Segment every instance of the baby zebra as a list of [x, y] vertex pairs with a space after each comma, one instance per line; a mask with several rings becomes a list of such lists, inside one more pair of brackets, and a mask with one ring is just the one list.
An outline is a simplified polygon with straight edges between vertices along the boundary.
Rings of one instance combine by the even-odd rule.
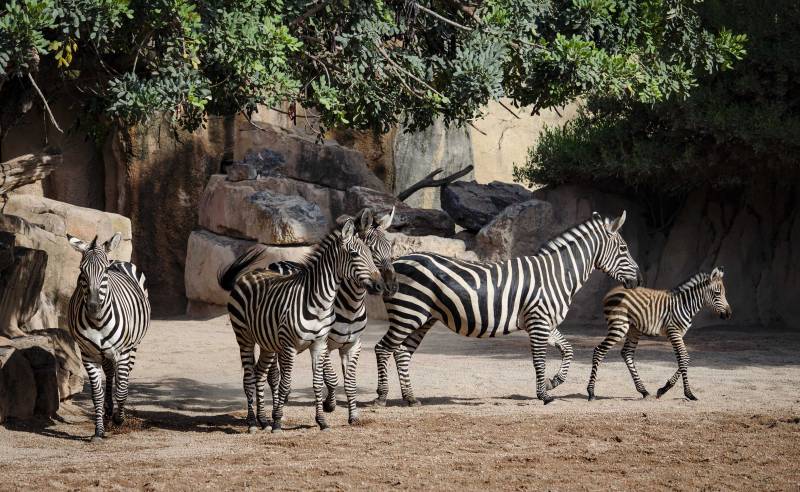
[[[356, 234], [353, 219], [347, 217], [340, 229], [335, 229], [325, 237], [296, 273], [285, 276], [260, 268], [240, 276], [239, 274], [261, 259], [264, 250], [252, 248], [221, 272], [218, 278], [220, 287], [231, 292], [228, 308], [232, 326], [239, 346], [244, 375], [243, 384], [248, 406], [247, 420], [250, 433], [257, 430], [256, 421], [263, 430], [268, 427], [264, 395], [268, 376], [277, 354], [280, 370], [278, 397], [273, 399], [273, 413], [272, 432], [280, 431], [284, 405], [290, 392], [292, 369], [296, 355], [306, 349], [310, 350], [313, 373], [313, 383], [316, 405], [316, 421], [322, 430], [328, 428], [323, 412], [323, 377], [321, 353], [325, 350], [327, 336], [335, 320], [334, 301], [343, 279], [356, 278], [369, 289], [380, 293], [383, 289], [383, 280], [373, 261], [371, 251]], [[254, 362], [254, 350], [257, 344], [260, 350], [258, 362]], [[258, 411], [254, 414], [254, 396]]]
[[[108, 241], [99, 245], [96, 237], [88, 245], [82, 240], [68, 235], [69, 244], [83, 254], [77, 285], [69, 303], [68, 320], [69, 328], [80, 349], [83, 363], [90, 379], [95, 415], [95, 432], [93, 440], [104, 438], [104, 417], [113, 419], [116, 424], [121, 424], [125, 418], [125, 404], [128, 394], [128, 377], [134, 364], [136, 351], [149, 326], [151, 310], [144, 277], [132, 263], [109, 260], [108, 254], [119, 245], [121, 234], [117, 233]], [[102, 371], [106, 378], [105, 395], [102, 383]]]
[[604, 311], [609, 331], [606, 337], [594, 350], [591, 373], [587, 389], [589, 401], [595, 398], [594, 391], [598, 367], [610, 348], [627, 335], [626, 340], [621, 352], [638, 392], [646, 399], [649, 395], [638, 374], [634, 360], [635, 351], [641, 335], [653, 336], [666, 335], [671, 342], [677, 358], [679, 368], [657, 393], [658, 399], [672, 388], [677, 381], [678, 377], [682, 377], [685, 397], [691, 400], [697, 400], [690, 388], [687, 374], [689, 357], [682, 338], [688, 330], [695, 315], [705, 306], [709, 306], [724, 319], [731, 318], [732, 310], [726, 299], [722, 267], [717, 267], [709, 274], [701, 272], [669, 291], [643, 288], [627, 289], [613, 288], [604, 299]]
[[[334, 307], [336, 320], [328, 334], [327, 349], [322, 355], [325, 385], [329, 391], [322, 408], [327, 412], [335, 411], [338, 379], [330, 361], [330, 351], [338, 349], [340, 357], [349, 413], [349, 424], [358, 423], [358, 413], [356, 399], [356, 374], [358, 361], [362, 346], [360, 338], [367, 325], [366, 302], [366, 289], [357, 279], [348, 279], [342, 283], [336, 297]], [[364, 209], [359, 215], [359, 235], [370, 249], [375, 263], [382, 273], [386, 289], [384, 296], [392, 296], [397, 290], [397, 285], [392, 264], [392, 245], [384, 232], [391, 226], [394, 214], [394, 207], [390, 214], [385, 215], [379, 220], [374, 220], [370, 209]], [[282, 274], [291, 274], [303, 267], [299, 264], [288, 260], [269, 264], [269, 270]], [[269, 382], [277, 381], [277, 363], [271, 367]]]

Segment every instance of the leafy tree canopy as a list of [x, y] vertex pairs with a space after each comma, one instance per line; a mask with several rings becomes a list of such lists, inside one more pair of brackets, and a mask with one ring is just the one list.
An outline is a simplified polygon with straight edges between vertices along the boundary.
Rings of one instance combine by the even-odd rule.
[[578, 118], [561, 128], [550, 128], [542, 136], [539, 144], [530, 150], [528, 162], [516, 170], [516, 177], [521, 181], [550, 184], [584, 182], [645, 197], [654, 195], [677, 198], [696, 188], [712, 187], [723, 190], [741, 189], [754, 182], [795, 182], [800, 176], [800, 18], [800, 4], [794, 0], [708, 0], [699, 11], [701, 24], [712, 31], [724, 25], [747, 35], [747, 57], [732, 70], [701, 76], [697, 87], [688, 98], [663, 101], [655, 104], [590, 97]]
[[694, 0], [331, 0], [0, 0], [0, 98], [5, 99], [39, 84], [45, 97], [53, 98], [62, 89], [77, 90], [86, 95], [88, 110], [110, 122], [135, 123], [166, 112], [177, 126], [195, 130], [209, 114], [251, 113], [259, 106], [292, 101], [319, 111], [324, 125], [383, 131], [403, 119], [412, 128], [426, 127], [439, 115], [448, 123], [461, 124], [479, 116], [487, 101], [504, 96], [535, 109], [564, 104], [578, 97], [622, 99], [647, 104], [687, 94], [700, 76], [727, 67], [742, 55], [744, 38], [718, 26], [704, 28]]

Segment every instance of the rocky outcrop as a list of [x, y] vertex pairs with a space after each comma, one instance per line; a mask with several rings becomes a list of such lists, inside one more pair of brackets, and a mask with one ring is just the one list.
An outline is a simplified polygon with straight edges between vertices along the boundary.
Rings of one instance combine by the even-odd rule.
[[497, 261], [520, 256], [532, 255], [552, 236], [557, 233], [552, 204], [541, 200], [531, 200], [509, 206], [478, 232], [476, 236], [476, 250], [481, 257], [489, 261]]
[[344, 199], [344, 212], [353, 215], [363, 208], [367, 207], [372, 209], [378, 215], [390, 213], [394, 206], [395, 214], [390, 231], [397, 232], [412, 236], [424, 236], [433, 235], [449, 237], [455, 233], [455, 224], [448, 214], [440, 210], [412, 208], [392, 195], [382, 192], [362, 187], [352, 187], [346, 193]]
[[243, 161], [255, 167], [261, 176], [283, 176], [344, 191], [353, 186], [362, 186], [379, 190], [385, 189], [383, 183], [368, 167], [361, 153], [329, 141], [321, 145], [309, 138], [273, 125], [266, 125], [262, 130], [252, 135], [248, 144], [249, 150]]
[[442, 188], [441, 193], [441, 207], [458, 225], [471, 232], [477, 232], [496, 217], [507, 207], [513, 204], [531, 200], [533, 196], [532, 192], [521, 186], [516, 184], [494, 181], [488, 184], [480, 184], [474, 181], [458, 181]]
[[[191, 232], [188, 244], [185, 275], [186, 295], [189, 301], [188, 315], [204, 317], [222, 314], [229, 298], [229, 294], [220, 288], [217, 282], [217, 274], [223, 268], [228, 266], [239, 256], [257, 243], [253, 241], [236, 239], [202, 230]], [[301, 261], [313, 248], [309, 246], [262, 246], [265, 251], [264, 261], [256, 265], [264, 268], [273, 262], [286, 260]]]
[[[398, 131], [395, 138], [393, 151], [395, 176], [394, 190], [395, 194], [406, 189], [436, 169], [443, 169], [442, 175], [450, 175], [474, 163], [469, 133], [466, 128], [448, 127], [442, 120], [437, 120], [428, 129], [417, 132]], [[415, 208], [440, 209], [439, 188], [425, 188], [405, 200], [408, 205]], [[465, 179], [472, 179], [475, 174], [469, 173]]]
[[458, 239], [433, 236], [411, 236], [400, 233], [388, 233], [387, 236], [393, 244], [393, 256], [398, 257], [417, 252], [432, 252], [446, 256], [468, 261], [478, 261], [480, 257], [474, 252], [469, 250], [464, 241]]
[[[322, 212], [319, 206], [296, 194], [284, 194], [271, 189], [275, 181], [282, 181], [281, 177], [268, 183], [258, 180], [251, 180], [232, 182], [215, 175], [207, 186], [200, 203], [199, 218], [199, 225], [207, 230], [237, 238], [252, 240], [265, 244], [277, 245], [310, 244], [318, 242], [329, 230], [329, 220]], [[310, 185], [302, 185], [303, 189]]]

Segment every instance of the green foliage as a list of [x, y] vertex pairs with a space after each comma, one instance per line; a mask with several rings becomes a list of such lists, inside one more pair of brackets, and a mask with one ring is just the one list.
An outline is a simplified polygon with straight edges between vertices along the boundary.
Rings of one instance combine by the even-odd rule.
[[320, 111], [322, 125], [384, 130], [400, 122], [417, 129], [442, 116], [447, 123], [461, 124], [479, 116], [488, 101], [506, 96], [536, 109], [563, 104], [577, 97], [602, 97], [650, 103], [685, 94], [696, 84], [697, 75], [727, 67], [742, 54], [742, 39], [720, 27], [702, 29], [694, 0], [487, 0], [472, 6], [448, 0], [430, 0], [420, 3], [408, 0], [148, 0], [0, 0], [0, 75], [12, 77], [34, 72], [47, 79], [46, 92], [54, 92], [53, 79], [93, 97], [88, 107], [104, 120], [134, 123], [167, 112], [177, 126], [196, 129], [209, 114], [251, 113], [259, 106], [291, 101]]
[[[609, 98], [590, 98], [579, 117], [561, 128], [551, 128], [544, 132], [537, 146], [531, 149], [526, 165], [516, 169], [516, 178], [522, 182], [547, 184], [582, 182], [643, 195], [679, 196], [698, 187], [710, 186], [722, 189], [737, 189], [759, 179], [797, 179], [800, 175], [800, 74], [800, 4], [787, 0], [769, 2], [742, 0], [708, 1], [701, 12], [704, 27], [721, 30], [720, 38], [734, 38], [729, 32], [719, 29], [722, 24], [748, 37], [748, 56], [731, 70], [703, 76], [696, 90], [686, 99], [672, 99], [656, 104], [629, 103]], [[725, 63], [718, 59], [712, 62], [721, 67]]]

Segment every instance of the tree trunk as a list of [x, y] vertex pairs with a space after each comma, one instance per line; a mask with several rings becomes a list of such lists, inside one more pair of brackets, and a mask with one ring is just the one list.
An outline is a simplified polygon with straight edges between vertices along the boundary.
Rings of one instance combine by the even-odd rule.
[[61, 162], [62, 158], [61, 154], [54, 154], [41, 153], [37, 154], [28, 154], [0, 163], [0, 196], [8, 192], [21, 186], [33, 183], [42, 179], [52, 172]]

